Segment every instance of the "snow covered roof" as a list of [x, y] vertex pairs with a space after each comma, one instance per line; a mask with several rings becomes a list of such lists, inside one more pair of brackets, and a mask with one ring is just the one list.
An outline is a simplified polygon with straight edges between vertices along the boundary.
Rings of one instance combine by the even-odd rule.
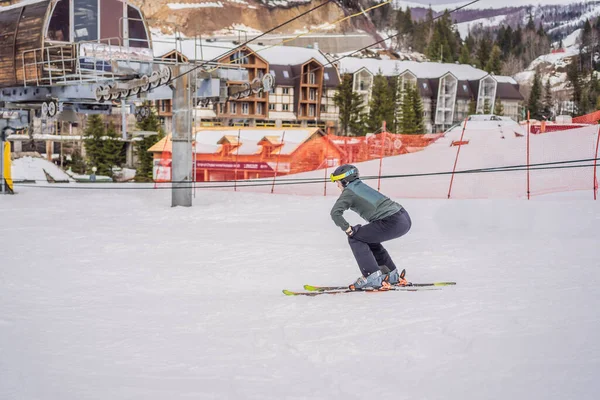
[[251, 44], [247, 46], [257, 53], [261, 57], [271, 64], [286, 65], [298, 65], [303, 64], [313, 58], [323, 65], [328, 64], [328, 61], [319, 50], [309, 48], [288, 46], [264, 46]]
[[[235, 149], [235, 154], [244, 155], [250, 155], [258, 153], [263, 147], [258, 144], [266, 138], [271, 142], [283, 142], [284, 143], [280, 150], [280, 154], [291, 154], [303, 143], [316, 133], [320, 132], [319, 128], [288, 128], [284, 129], [276, 128], [263, 128], [259, 129], [249, 128], [231, 128], [200, 128], [195, 135], [195, 152], [203, 154], [213, 154], [219, 151], [224, 138], [229, 142], [233, 144], [238, 144], [238, 134], [240, 147]], [[152, 146], [148, 151], [151, 152], [172, 152], [171, 136], [169, 135]]]
[[460, 64], [429, 62], [406, 61], [394, 60], [367, 59], [352, 57], [348, 57], [340, 60], [340, 72], [352, 74], [364, 67], [374, 74], [381, 72], [386, 76], [394, 76], [407, 70], [415, 74], [417, 78], [438, 78], [450, 72], [460, 80], [478, 80], [489, 74], [487, 72], [466, 64]]
[[515, 78], [509, 76], [505, 76], [493, 75], [493, 76], [499, 84], [500, 83], [509, 83], [515, 85], [519, 83], [514, 79]]

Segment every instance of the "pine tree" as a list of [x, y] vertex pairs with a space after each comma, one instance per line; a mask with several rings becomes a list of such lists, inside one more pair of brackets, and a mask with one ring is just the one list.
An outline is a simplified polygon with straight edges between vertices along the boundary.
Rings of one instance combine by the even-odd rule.
[[150, 108], [150, 114], [140, 122], [137, 123], [138, 129], [142, 131], [157, 132], [156, 135], [145, 136], [139, 141], [134, 142], [138, 161], [137, 164], [135, 180], [139, 182], [147, 182], [152, 181], [153, 173], [153, 155], [147, 151], [151, 147], [164, 137], [164, 133], [161, 127], [156, 111], [152, 108]]
[[466, 44], [461, 47], [461, 53], [459, 59], [459, 63], [464, 64], [470, 65], [471, 63], [470, 53], [469, 49]]
[[498, 116], [503, 116], [504, 114], [504, 107], [500, 99], [496, 99], [494, 109], [494, 114]]
[[416, 130], [417, 122], [417, 118], [415, 113], [414, 100], [414, 96], [412, 90], [412, 85], [408, 85], [404, 89], [402, 93], [402, 101], [401, 118], [399, 122], [401, 125], [400, 133], [408, 134], [412, 133]]
[[486, 98], [484, 101], [483, 109], [483, 113], [484, 115], [488, 115], [491, 114], [491, 105], [489, 99]]
[[333, 99], [334, 102], [339, 109], [340, 126], [342, 135], [349, 135], [350, 133], [361, 134], [365, 129], [360, 129], [361, 121], [361, 117], [364, 107], [360, 95], [352, 90], [352, 75], [345, 75], [337, 89]]
[[528, 21], [525, 28], [527, 31], [531, 31], [535, 32], [536, 30], [535, 23], [532, 15], [530, 12], [528, 19]]
[[501, 48], [496, 45], [494, 45], [487, 63], [486, 62], [485, 70], [489, 73], [500, 74], [502, 70], [501, 54]]
[[415, 118], [415, 129], [413, 133], [418, 134], [425, 133], [424, 114], [424, 108], [421, 96], [419, 92], [418, 88], [413, 86], [413, 88], [411, 89], [413, 97], [413, 106]]
[[575, 115], [581, 115], [585, 113], [582, 110], [583, 88], [583, 84], [580, 73], [579, 68], [579, 57], [575, 57], [567, 67], [567, 78], [569, 86], [572, 88], [572, 100], [575, 106]]
[[124, 143], [120, 140], [112, 124], [106, 131], [103, 121], [99, 115], [91, 115], [88, 119], [85, 131], [86, 140], [84, 138], [89, 165], [97, 168], [97, 174], [113, 177], [113, 173], [112, 168], [123, 164], [125, 160]]
[[472, 98], [471, 98], [468, 105], [468, 114], [471, 115], [475, 115], [476, 113], [477, 105], [476, 101]]
[[553, 107], [554, 107], [553, 102], [552, 90], [549, 78], [546, 82], [544, 90], [544, 97], [542, 105], [542, 113], [544, 117], [548, 120], [552, 119], [551, 118]]
[[387, 78], [380, 72], [374, 77], [371, 101], [369, 105], [369, 112], [366, 121], [367, 128], [369, 132], [374, 132], [380, 129], [382, 126], [383, 121], [386, 121], [387, 129], [392, 132], [395, 131], [394, 120], [395, 122], [395, 94], [394, 85], [390, 85]]
[[100, 164], [103, 164], [103, 138], [105, 135], [105, 129], [104, 124], [100, 115], [90, 115], [87, 120], [86, 127], [84, 132], [85, 136], [84, 142], [85, 146], [88, 163], [90, 167], [96, 167], [99, 174], [106, 173], [106, 168], [101, 170]]
[[402, 91], [400, 95], [401, 99], [399, 106], [399, 110], [398, 127], [397, 132], [405, 134], [417, 134], [424, 133], [425, 129], [423, 115], [423, 103], [417, 87], [409, 83]]
[[542, 120], [542, 108], [541, 104], [542, 88], [539, 75], [536, 70], [534, 77], [533, 83], [528, 101], [528, 109], [530, 113], [530, 118], [538, 120]]
[[480, 68], [484, 69], [489, 59], [492, 46], [491, 40], [487, 32], [480, 41], [477, 51], [477, 62]]

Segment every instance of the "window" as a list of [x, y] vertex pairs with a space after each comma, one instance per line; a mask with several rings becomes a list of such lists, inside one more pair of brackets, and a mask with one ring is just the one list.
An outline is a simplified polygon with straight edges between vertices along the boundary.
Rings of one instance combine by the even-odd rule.
[[289, 104], [283, 104], [283, 111], [289, 111]]
[[244, 115], [248, 115], [249, 113], [249, 103], [247, 102], [243, 102], [242, 105], [242, 114]]
[[273, 77], [276, 77], [276, 71], [275, 70], [271, 70], [270, 73]]
[[244, 51], [238, 51], [236, 52], [230, 56], [230, 61], [234, 64], [248, 64], [248, 58]]
[[310, 89], [309, 92], [309, 99], [312, 100], [316, 100], [316, 93], [317, 93], [316, 89]]
[[56, 4], [48, 27], [47, 38], [50, 40], [70, 42], [70, 28], [69, 5], [69, 0], [61, 0]]
[[285, 78], [289, 78], [289, 72], [287, 70], [283, 70], [283, 75]]
[[315, 116], [316, 112], [316, 106], [314, 104], [310, 104], [309, 107], [309, 111], [308, 109], [309, 114], [308, 115], [312, 117]]
[[330, 73], [326, 72], [324, 74], [324, 78], [325, 80], [329, 80], [330, 79], [329, 74]]
[[268, 107], [270, 111], [274, 111], [275, 109], [275, 104], [273, 103], [269, 103], [269, 107]]
[[230, 114], [237, 114], [237, 103], [233, 102], [231, 102], [230, 105]]
[[325, 113], [327, 112], [326, 109], [326, 105], [322, 104], [320, 107], [320, 111], [321, 113]]
[[256, 108], [256, 114], [262, 115], [263, 113], [264, 107], [262, 103], [257, 103]]
[[282, 89], [284, 95], [288, 95], [289, 93], [289, 88], [285, 87]]
[[129, 47], [145, 48], [149, 48], [149, 41], [146, 33], [146, 29], [140, 13], [137, 9], [129, 5], [127, 7], [128, 18], [129, 40]]
[[316, 74], [314, 72], [310, 72], [312, 73], [309, 73], [309, 84], [315, 84], [316, 82]]
[[85, 41], [94, 41], [98, 39], [98, 0], [73, 0], [73, 6], [74, 34], [76, 42]]

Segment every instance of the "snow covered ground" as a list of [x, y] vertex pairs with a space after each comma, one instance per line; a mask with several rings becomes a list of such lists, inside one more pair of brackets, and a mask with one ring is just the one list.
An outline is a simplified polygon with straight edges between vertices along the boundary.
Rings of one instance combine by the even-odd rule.
[[[171, 208], [171, 191], [136, 184], [16, 184], [17, 194], [0, 198], [0, 399], [114, 399], [363, 399], [595, 399], [600, 389], [600, 345], [598, 341], [600, 296], [599, 242], [600, 202], [592, 201], [592, 168], [531, 171], [533, 200], [525, 201], [525, 171], [456, 175], [451, 201], [446, 199], [449, 175], [381, 180], [382, 191], [403, 204], [414, 223], [408, 235], [385, 245], [412, 282], [457, 281], [457, 286], [434, 291], [349, 294], [311, 298], [283, 296], [281, 289], [301, 289], [303, 284], [341, 285], [350, 283], [360, 275], [343, 233], [330, 221], [329, 212], [339, 192], [334, 184], [317, 183], [276, 187], [272, 195], [269, 186], [195, 190], [193, 208]], [[511, 121], [468, 122], [457, 170], [524, 164], [526, 158], [523, 128]], [[593, 158], [598, 127], [531, 136], [531, 163]], [[383, 175], [450, 171], [458, 148], [449, 145], [463, 133], [455, 128], [424, 151], [383, 159]], [[357, 164], [364, 176], [377, 175], [379, 160]], [[324, 178], [324, 169], [297, 175], [291, 178]], [[32, 166], [16, 159], [15, 175]], [[363, 223], [354, 213], [345, 214], [352, 224]]]
[[[309, 298], [285, 297], [280, 289], [300, 289], [303, 284], [348, 284], [359, 275], [344, 234], [328, 218], [334, 197], [276, 195], [227, 191], [198, 191], [192, 208], [171, 208], [168, 190], [79, 190], [19, 186], [17, 195], [0, 197], [0, 239], [2, 246], [0, 277], [0, 398], [5, 399], [251, 399], [336, 399], [340, 398], [427, 399], [595, 399], [600, 389], [600, 345], [596, 337], [600, 328], [600, 272], [598, 268], [600, 207], [587, 193], [574, 192], [529, 200], [414, 200], [397, 198], [410, 213], [414, 225], [408, 235], [386, 246], [414, 282], [453, 280], [459, 285], [434, 291], [344, 295]], [[353, 215], [347, 215], [352, 224], [360, 221]], [[132, 186], [125, 184], [108, 187], [126, 189]]]

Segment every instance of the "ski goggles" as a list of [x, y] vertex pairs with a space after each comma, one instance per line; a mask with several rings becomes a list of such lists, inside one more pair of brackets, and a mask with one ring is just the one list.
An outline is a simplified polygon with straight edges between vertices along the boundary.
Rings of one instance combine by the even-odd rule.
[[353, 168], [344, 173], [338, 175], [334, 175], [333, 172], [330, 176], [331, 182], [335, 182], [343, 179], [351, 175], [356, 173], [356, 170]]

